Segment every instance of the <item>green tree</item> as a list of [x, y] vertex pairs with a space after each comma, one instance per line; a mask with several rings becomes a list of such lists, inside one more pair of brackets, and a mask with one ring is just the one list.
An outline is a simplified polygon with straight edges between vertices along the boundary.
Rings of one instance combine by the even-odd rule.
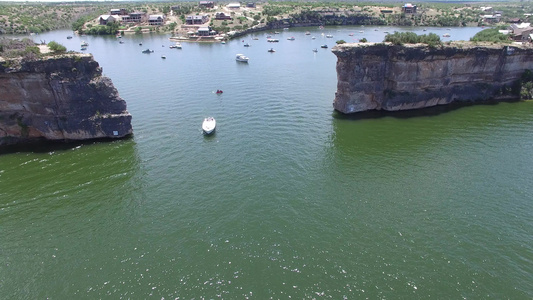
[[50, 49], [51, 50], [55, 53], [62, 53], [66, 51], [66, 47], [54, 41], [52, 41], [47, 44]]

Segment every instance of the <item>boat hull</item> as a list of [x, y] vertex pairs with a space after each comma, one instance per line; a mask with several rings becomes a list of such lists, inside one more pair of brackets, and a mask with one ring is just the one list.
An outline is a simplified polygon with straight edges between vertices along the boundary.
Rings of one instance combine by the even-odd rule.
[[208, 135], [213, 133], [215, 131], [216, 127], [216, 121], [214, 118], [210, 117], [209, 118], [205, 118], [202, 124], [202, 129], [204, 133], [204, 134]]

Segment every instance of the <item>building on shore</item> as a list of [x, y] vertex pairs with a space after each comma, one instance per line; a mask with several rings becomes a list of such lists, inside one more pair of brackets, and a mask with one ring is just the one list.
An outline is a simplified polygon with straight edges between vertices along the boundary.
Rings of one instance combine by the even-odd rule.
[[186, 22], [184, 22], [188, 25], [199, 25], [207, 23], [209, 21], [209, 17], [206, 15], [190, 15], [186, 17]]
[[417, 6], [410, 3], [407, 3], [402, 6], [402, 12], [408, 14], [415, 14], [417, 11]]
[[165, 21], [165, 16], [163, 15], [150, 15], [148, 19], [148, 21], [149, 25], [156, 26], [164, 25]]

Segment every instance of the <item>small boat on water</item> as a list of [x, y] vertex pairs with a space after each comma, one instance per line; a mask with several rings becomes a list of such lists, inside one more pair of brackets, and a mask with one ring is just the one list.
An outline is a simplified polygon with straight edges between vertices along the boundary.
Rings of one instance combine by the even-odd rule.
[[272, 53], [276, 51], [272, 48], [268, 49], [267, 51]]
[[294, 37], [290, 37], [286, 39], [289, 40], [293, 41], [296, 39]]
[[236, 54], [236, 61], [243, 62], [248, 62], [249, 58], [243, 54]]
[[275, 39], [271, 38], [266, 40], [268, 41], [266, 42], [279, 42], [279, 39]]
[[245, 42], [244, 47], [250, 47], [250, 46], [247, 42], [246, 44]]
[[206, 117], [208, 118], [205, 118], [202, 124], [202, 129], [204, 133], [208, 135], [215, 131], [216, 126], [216, 122], [215, 118], [211, 117]]
[[182, 47], [181, 43], [177, 42], [173, 45], [169, 46], [169, 48], [176, 49], [182, 49]]
[[85, 41], [84, 40], [81, 44], [81, 47], [87, 47], [89, 44]]
[[67, 36], [67, 39], [72, 39], [72, 36], [68, 35], [70, 36]]
[[315, 48], [311, 51], [316, 52], [317, 52], [319, 51]]
[[327, 48], [329, 47], [325, 44], [320, 46], [322, 47], [320, 48]]
[[449, 33], [445, 33], [444, 35], [443, 33], [443, 37], [450, 37], [450, 34]]
[[142, 53], [149, 54], [149, 53], [153, 53], [154, 51], [155, 50], [146, 49], [142, 51]]
[[163, 59], [166, 59], [166, 56], [165, 55], [161, 55], [162, 60]]
[[327, 33], [326, 38], [333, 38], [333, 35], [329, 34], [328, 35]]
[[222, 90], [218, 90], [217, 89], [216, 94], [221, 94], [224, 92]]
[[119, 43], [122, 44], [125, 42], [122, 40], [120, 40]]
[[310, 35], [310, 33], [311, 32], [307, 31], [306, 30], [305, 35]]

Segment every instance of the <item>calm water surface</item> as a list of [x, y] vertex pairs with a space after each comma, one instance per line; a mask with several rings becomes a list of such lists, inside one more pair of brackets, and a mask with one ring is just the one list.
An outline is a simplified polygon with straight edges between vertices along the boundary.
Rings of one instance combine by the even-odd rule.
[[[39, 35], [36, 40], [57, 41], [75, 51], [85, 39], [91, 52], [127, 102], [133, 118], [134, 138], [110, 143], [92, 143], [1, 155], [0, 165], [0, 299], [147, 299], [270, 299], [378, 299], [459, 299], [532, 299], [533, 288], [533, 102], [505, 103], [372, 116], [342, 116], [331, 109], [336, 89], [335, 56], [321, 44], [333, 46], [336, 40], [354, 41], [362, 37], [379, 43], [386, 31], [451, 34], [450, 39], [468, 39], [481, 28], [430, 28], [424, 32], [420, 28], [332, 27], [322, 31], [312, 28], [283, 30], [278, 36], [280, 43], [267, 43], [265, 32], [221, 44], [184, 43], [181, 50], [169, 49], [168, 35], [126, 36], [122, 45], [113, 37], [76, 37], [67, 41], [68, 30]], [[202, 136], [201, 123], [205, 116], [215, 116], [218, 126], [214, 136]], [[235, 62], [237, 52], [251, 57], [248, 64]], [[153, 54], [141, 54], [146, 47], [154, 50]], [[325, 38], [322, 33], [335, 35], [332, 39]]]

